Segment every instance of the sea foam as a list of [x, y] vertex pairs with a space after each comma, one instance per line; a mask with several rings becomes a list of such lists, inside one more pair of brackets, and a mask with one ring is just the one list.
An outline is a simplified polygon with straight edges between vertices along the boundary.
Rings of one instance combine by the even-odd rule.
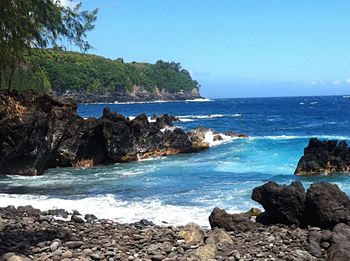
[[55, 198], [51, 198], [44, 196], [8, 194], [0, 194], [0, 206], [5, 207], [9, 205], [20, 206], [30, 205], [43, 211], [51, 209], [57, 209], [62, 208], [69, 211], [78, 210], [82, 215], [89, 214], [93, 214], [100, 218], [111, 219], [123, 223], [130, 223], [139, 221], [142, 219], [147, 219], [159, 225], [166, 224], [177, 226], [184, 225], [190, 222], [195, 222], [202, 226], [209, 226], [208, 220], [211, 210], [210, 208], [204, 208], [193, 206], [178, 206], [162, 203], [159, 199], [136, 201], [124, 201], [116, 199], [110, 194], [74, 200]]

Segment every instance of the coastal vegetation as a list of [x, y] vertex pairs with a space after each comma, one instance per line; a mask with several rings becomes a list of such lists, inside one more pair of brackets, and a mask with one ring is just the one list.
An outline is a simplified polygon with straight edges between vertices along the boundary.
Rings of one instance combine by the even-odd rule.
[[[84, 53], [92, 47], [86, 39], [86, 33], [94, 28], [94, 23], [97, 17], [97, 9], [90, 12], [81, 9], [81, 4], [74, 5], [73, 7], [61, 5], [60, 1], [44, 0], [31, 0], [17, 1], [0, 1], [0, 89], [16, 90], [21, 91], [30, 89], [40, 93], [48, 93], [53, 90], [60, 94], [69, 91], [83, 93], [89, 95], [102, 95], [122, 90], [130, 93], [135, 85], [141, 87], [151, 94], [161, 91], [169, 93], [190, 92], [194, 89], [198, 89], [199, 84], [191, 78], [189, 71], [182, 69], [180, 63], [159, 61], [154, 64], [133, 62], [125, 64], [123, 58], [113, 60], [98, 56]], [[78, 47], [83, 53], [66, 51], [63, 43], [68, 43]]]
[[20, 68], [14, 78], [13, 88], [19, 90], [32, 89], [43, 94], [53, 90], [60, 93], [67, 91], [73, 91], [85, 93], [89, 95], [99, 94], [100, 95], [112, 92], [117, 89], [122, 89], [129, 92], [132, 91], [133, 86], [142, 86], [147, 92], [152, 93], [156, 92], [156, 88], [172, 93], [183, 91], [189, 91], [199, 87], [198, 81], [192, 80], [190, 73], [186, 69], [182, 69], [180, 63], [172, 62], [166, 62], [159, 60], [155, 64], [134, 62], [126, 63], [121, 57], [114, 60], [95, 55], [76, 52], [64, 51], [58, 48], [51, 49], [32, 49], [30, 53], [26, 56], [27, 66]]
[[[77, 46], [80, 50], [85, 51], [91, 48], [89, 43], [86, 39], [86, 33], [94, 28], [94, 23], [97, 16], [97, 9], [90, 12], [81, 9], [81, 3], [77, 4], [72, 7], [66, 5], [62, 5], [60, 1], [56, 0], [14, 0], [12, 1], [0, 1], [0, 88], [12, 89], [16, 72], [21, 71], [26, 74], [23, 81], [29, 80], [31, 88], [41, 91], [45, 91], [50, 86], [44, 70], [37, 68], [30, 63], [30, 59], [32, 56], [33, 48], [45, 48], [49, 46], [63, 46], [63, 43], [69, 43]], [[41, 87], [36, 86], [40, 83]]]

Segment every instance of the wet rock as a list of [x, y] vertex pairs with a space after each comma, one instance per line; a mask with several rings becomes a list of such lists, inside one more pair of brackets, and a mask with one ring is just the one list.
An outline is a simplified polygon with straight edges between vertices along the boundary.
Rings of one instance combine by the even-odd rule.
[[255, 188], [254, 189], [251, 198], [261, 204], [264, 208], [265, 212], [261, 214], [257, 217], [257, 221], [266, 224], [275, 224], [277, 223], [289, 225], [293, 224], [300, 225], [303, 220], [305, 196], [305, 190], [300, 182], [292, 182], [291, 185], [279, 185], [276, 183], [271, 181], [263, 185]]
[[223, 139], [221, 135], [220, 134], [216, 134], [215, 136], [214, 134], [213, 141], [222, 141]]
[[76, 223], [84, 223], [85, 222], [82, 218], [78, 216], [73, 214], [71, 217], [71, 221], [75, 222]]
[[44, 215], [59, 216], [59, 217], [68, 218], [68, 213], [69, 215], [68, 211], [67, 211], [63, 209], [50, 209], [52, 210], [44, 211], [41, 213]]
[[316, 138], [310, 138], [308, 146], [304, 150], [304, 155], [300, 159], [298, 163], [297, 167], [295, 171], [295, 175], [304, 175], [325, 174], [345, 172], [350, 172], [350, 149], [345, 141], [330, 140], [324, 141], [319, 140]]
[[91, 214], [86, 214], [84, 217], [86, 221], [86, 222], [91, 223], [97, 220], [97, 217], [95, 215]]
[[245, 134], [239, 133], [233, 131], [229, 131], [224, 134], [231, 137], [247, 138], [249, 137], [249, 136]]
[[56, 167], [73, 167], [82, 168], [89, 167], [99, 164], [110, 164], [121, 162], [133, 161], [144, 158], [182, 153], [193, 153], [208, 148], [208, 144], [201, 142], [192, 142], [189, 135], [179, 128], [172, 130], [163, 130], [164, 125], [171, 124], [173, 118], [167, 114], [159, 118], [154, 122], [149, 122], [146, 114], [141, 114], [131, 121], [123, 116], [104, 108], [102, 118], [95, 118], [83, 119], [76, 113], [77, 105], [72, 99], [55, 98], [48, 96], [39, 96], [32, 93], [8, 93], [0, 92], [0, 156], [0, 167], [2, 175], [39, 175], [46, 169]]

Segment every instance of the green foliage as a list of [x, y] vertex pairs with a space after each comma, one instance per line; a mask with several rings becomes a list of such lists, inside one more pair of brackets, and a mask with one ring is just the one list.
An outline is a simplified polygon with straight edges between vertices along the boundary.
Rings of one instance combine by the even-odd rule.
[[81, 3], [71, 7], [62, 6], [58, 0], [0, 0], [0, 86], [6, 79], [2, 78], [7, 76], [8, 87], [10, 90], [13, 77], [16, 71], [25, 60], [26, 53], [31, 51], [32, 47], [42, 48], [49, 45], [56, 46], [64, 40], [77, 46], [82, 50], [86, 50], [90, 48], [89, 43], [85, 40], [87, 32], [93, 29], [96, 18], [97, 10], [90, 12], [81, 10]]
[[154, 64], [131, 62], [133, 63], [125, 63], [122, 58], [113, 60], [90, 54], [83, 54], [76, 52], [67, 52], [57, 49], [48, 49], [44, 51], [39, 49], [33, 50], [27, 55], [27, 59], [32, 68], [40, 68], [45, 74], [49, 80], [52, 90], [62, 92], [69, 90], [84, 92], [88, 94], [106, 94], [118, 90], [123, 90], [132, 91], [134, 85], [144, 87], [148, 92], [153, 93], [156, 91], [156, 87], [160, 90], [164, 89], [170, 93], [175, 93], [181, 91], [190, 91], [194, 88], [199, 88], [198, 83], [192, 79], [188, 71], [181, 68], [180, 63], [158, 61]]

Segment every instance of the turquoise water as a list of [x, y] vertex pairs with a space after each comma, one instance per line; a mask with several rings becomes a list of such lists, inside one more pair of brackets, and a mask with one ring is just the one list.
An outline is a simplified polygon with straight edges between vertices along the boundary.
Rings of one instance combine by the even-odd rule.
[[[244, 211], [257, 204], [250, 199], [251, 192], [253, 188], [269, 180], [273, 180], [280, 183], [289, 183], [294, 180], [301, 180], [307, 187], [311, 182], [328, 181], [337, 183], [346, 193], [350, 194], [350, 175], [334, 175], [330, 177], [296, 177], [292, 174], [309, 138], [315, 136], [325, 139], [350, 139], [350, 98], [341, 96], [326, 97], [261, 98], [241, 99], [227, 99], [202, 102], [179, 102], [136, 104], [117, 104], [107, 105], [114, 111], [132, 117], [145, 111], [148, 115], [168, 113], [179, 116], [181, 121], [175, 124], [187, 130], [199, 126], [209, 127], [218, 132], [232, 130], [248, 134], [250, 138], [227, 140], [220, 144], [213, 145], [209, 150], [199, 153], [173, 156], [88, 169], [50, 169], [41, 177], [27, 177], [9, 176], [0, 178], [0, 206], [11, 204], [16, 205], [31, 204], [42, 209], [57, 207], [69, 209], [77, 209], [83, 213], [93, 213], [100, 217], [113, 218], [123, 222], [131, 222], [146, 218], [158, 223], [166, 222], [176, 225], [194, 221], [202, 225], [208, 225], [207, 219], [212, 209], [217, 206], [225, 208], [233, 212]], [[100, 116], [105, 105], [80, 105], [78, 111], [83, 117]]]

